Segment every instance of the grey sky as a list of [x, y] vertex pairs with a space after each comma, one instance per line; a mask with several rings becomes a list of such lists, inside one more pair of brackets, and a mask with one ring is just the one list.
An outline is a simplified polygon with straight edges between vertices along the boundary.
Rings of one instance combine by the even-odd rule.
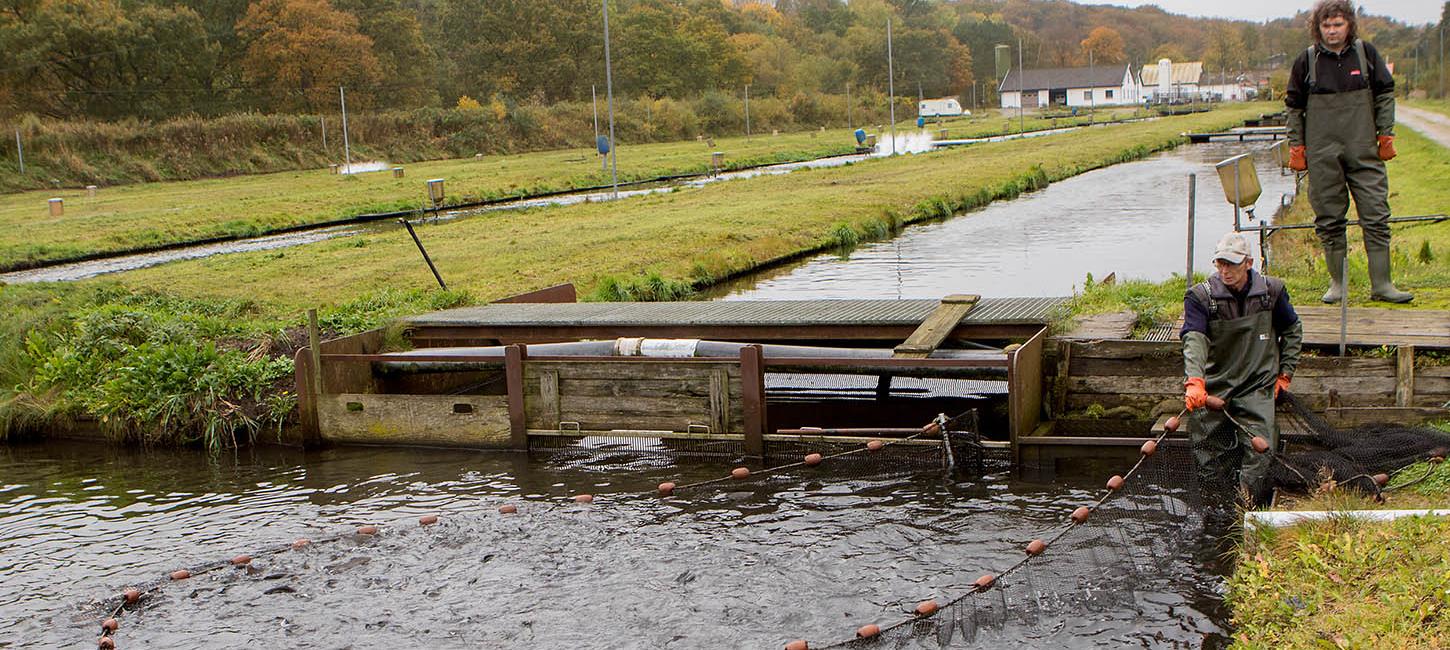
[[[1130, 6], [1156, 5], [1168, 12], [1196, 16], [1210, 16], [1259, 21], [1292, 16], [1298, 11], [1306, 10], [1314, 4], [1314, 0], [1216, 0], [1210, 3], [1199, 0], [1075, 0], [1081, 4]], [[1436, 0], [1366, 0], [1355, 3], [1369, 13], [1388, 16], [1412, 24], [1422, 24], [1435, 22], [1439, 19], [1442, 3]]]

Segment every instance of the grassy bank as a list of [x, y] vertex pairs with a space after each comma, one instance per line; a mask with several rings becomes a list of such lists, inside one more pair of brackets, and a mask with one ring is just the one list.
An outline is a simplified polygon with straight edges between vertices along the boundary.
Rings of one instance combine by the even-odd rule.
[[[1234, 613], [1236, 648], [1344, 647], [1440, 648], [1450, 639], [1450, 544], [1450, 517], [1404, 518], [1388, 523], [1366, 523], [1345, 517], [1279, 529], [1257, 528], [1247, 532], [1237, 554], [1238, 567], [1228, 584], [1227, 600]], [[1393, 475], [1386, 503], [1343, 493], [1318, 495], [1291, 506], [1294, 510], [1333, 510], [1445, 508], [1450, 505], [1450, 463], [1415, 464]]]
[[[238, 254], [166, 265], [70, 285], [0, 287], [0, 308], [18, 316], [5, 322], [14, 329], [0, 340], [0, 412], [13, 423], [43, 423], [57, 418], [98, 417], [119, 436], [148, 434], [171, 442], [204, 437], [224, 445], [229, 425], [260, 432], [281, 418], [289, 351], [299, 343], [295, 334], [305, 308], [322, 307], [329, 331], [343, 333], [374, 327], [397, 315], [504, 296], [569, 281], [594, 298], [659, 299], [679, 297], [716, 280], [801, 254], [890, 235], [906, 223], [942, 217], [1091, 169], [1138, 157], [1179, 143], [1181, 131], [1223, 128], [1262, 110], [1246, 106], [1210, 114], [1097, 128], [1032, 140], [996, 143], [694, 188], [614, 202], [501, 213], [420, 227], [419, 233], [455, 293], [431, 291], [432, 279], [407, 234], [398, 230], [276, 251]], [[160, 421], [148, 404], [168, 402], [197, 420], [179, 416]], [[179, 360], [154, 354], [162, 346], [205, 351], [204, 355]], [[212, 426], [209, 414], [235, 412], [219, 403], [248, 405], [235, 417]], [[94, 325], [120, 319], [142, 323], [113, 334]], [[239, 377], [228, 373], [245, 363], [268, 364], [280, 360]], [[145, 368], [126, 382], [113, 382], [120, 368]], [[181, 382], [186, 376], [222, 379]]]
[[[25, 149], [25, 173], [21, 175], [13, 146], [0, 146], [0, 192], [61, 187], [110, 186], [142, 182], [169, 181], [321, 168], [344, 159], [341, 115], [236, 114], [215, 118], [183, 118], [156, 123], [133, 121], [110, 122], [58, 121], [28, 117], [18, 126]], [[405, 162], [519, 153], [594, 146], [594, 108], [589, 102], [562, 102], [547, 106], [488, 100], [476, 109], [423, 109], [349, 115], [349, 137], [354, 160], [372, 159]], [[711, 93], [692, 99], [618, 100], [616, 106], [616, 137], [626, 145], [744, 134], [744, 105], [729, 96]], [[844, 96], [818, 95], [785, 100], [771, 96], [753, 99], [750, 119], [756, 133], [846, 127], [847, 109]], [[852, 113], [858, 123], [878, 123], [888, 111], [885, 96], [866, 92], [853, 97]], [[911, 99], [899, 99], [898, 115], [910, 115]]]
[[[1415, 301], [1404, 306], [1370, 301], [1366, 263], [1359, 228], [1350, 227], [1350, 306], [1414, 309], [1450, 309], [1450, 222], [1394, 225], [1392, 242], [1393, 276], [1399, 288], [1415, 293]], [[1388, 164], [1391, 186], [1390, 206], [1396, 216], [1450, 213], [1450, 185], [1443, 180], [1450, 177], [1450, 151], [1407, 128], [1401, 128], [1395, 141], [1400, 154]], [[1170, 322], [1182, 315], [1182, 278], [1156, 283], [1129, 281], [1110, 286], [1091, 286], [1074, 300], [1074, 313], [1085, 314], [1130, 310], [1136, 313], [1142, 323]], [[1312, 230], [1282, 231], [1271, 239], [1271, 273], [1283, 278], [1295, 303], [1315, 305], [1327, 286], [1327, 275], [1318, 241]], [[1281, 223], [1310, 223], [1314, 218], [1305, 190], [1300, 192], [1287, 214], [1277, 219]], [[1197, 266], [1204, 271], [1211, 270], [1204, 259]]]

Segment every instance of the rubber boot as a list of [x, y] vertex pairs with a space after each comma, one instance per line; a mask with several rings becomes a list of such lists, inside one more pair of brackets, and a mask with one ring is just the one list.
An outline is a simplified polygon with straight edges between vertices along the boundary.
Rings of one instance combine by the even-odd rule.
[[1325, 261], [1330, 279], [1330, 284], [1328, 289], [1323, 295], [1321, 299], [1323, 303], [1338, 303], [1346, 294], [1346, 283], [1344, 275], [1344, 266], [1346, 255], [1346, 247], [1342, 243], [1338, 245], [1327, 245], [1323, 247]]
[[1371, 281], [1371, 299], [1379, 301], [1394, 303], [1409, 303], [1413, 298], [1412, 294], [1398, 290], [1391, 281], [1391, 271], [1390, 252], [1388, 248], [1371, 248], [1366, 246], [1369, 273]]

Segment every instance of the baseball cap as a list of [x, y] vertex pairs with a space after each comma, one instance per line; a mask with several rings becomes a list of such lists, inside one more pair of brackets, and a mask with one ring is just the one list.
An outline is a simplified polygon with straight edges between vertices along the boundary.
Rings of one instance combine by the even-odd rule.
[[1235, 232], [1230, 232], [1220, 239], [1216, 247], [1213, 259], [1226, 261], [1233, 264], [1239, 264], [1252, 255], [1251, 247], [1247, 238], [1242, 234]]

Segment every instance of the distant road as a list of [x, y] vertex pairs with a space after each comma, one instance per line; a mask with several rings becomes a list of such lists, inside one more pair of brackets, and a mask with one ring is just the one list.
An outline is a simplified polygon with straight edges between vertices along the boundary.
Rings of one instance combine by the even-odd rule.
[[1397, 122], [1405, 125], [1428, 137], [1444, 147], [1450, 148], [1450, 117], [1434, 112], [1397, 104], [1396, 109]]

